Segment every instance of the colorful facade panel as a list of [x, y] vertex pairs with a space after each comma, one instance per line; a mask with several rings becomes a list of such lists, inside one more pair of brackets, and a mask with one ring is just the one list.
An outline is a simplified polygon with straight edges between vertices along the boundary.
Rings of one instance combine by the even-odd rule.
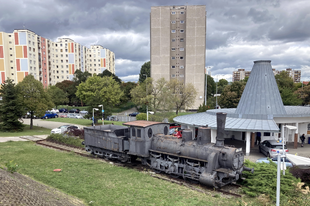
[[74, 64], [74, 54], [70, 53], [72, 54], [68, 54], [68, 63], [70, 64]]
[[28, 59], [20, 59], [20, 71], [28, 71]]
[[0, 45], [1, 45], [5, 44], [3, 42], [3, 33], [0, 33]]
[[0, 71], [4, 71], [4, 59], [0, 59]]
[[17, 71], [20, 71], [20, 59], [16, 59], [16, 65]]
[[23, 50], [24, 58], [27, 58], [27, 46], [23, 46]]
[[5, 72], [0, 72], [0, 83], [4, 83], [5, 79]]
[[16, 56], [16, 58], [23, 58], [23, 46], [15, 46]]
[[17, 72], [17, 82], [21, 82], [24, 78], [25, 76], [25, 72]]
[[26, 32], [18, 32], [19, 38], [19, 45], [27, 45], [27, 43]]
[[0, 58], [4, 58], [4, 50], [3, 46], [0, 46]]
[[19, 45], [18, 33], [16, 32], [14, 33], [15, 45]]
[[106, 50], [105, 49], [102, 49], [100, 50], [101, 58], [106, 58]]

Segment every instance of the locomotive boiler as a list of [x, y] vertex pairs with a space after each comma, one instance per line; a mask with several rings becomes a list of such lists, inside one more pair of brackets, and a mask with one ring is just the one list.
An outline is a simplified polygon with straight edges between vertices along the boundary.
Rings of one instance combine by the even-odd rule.
[[125, 126], [109, 125], [90, 127], [84, 128], [85, 141], [84, 142], [86, 151], [98, 156], [110, 159], [115, 159], [124, 162], [130, 162], [134, 159], [139, 158], [144, 166], [146, 165], [158, 172], [162, 172], [189, 179], [195, 180], [208, 186], [219, 187], [236, 182], [241, 176], [243, 170], [254, 171], [244, 166], [244, 155], [241, 148], [228, 147], [224, 145], [226, 113], [217, 113], [217, 132], [216, 143], [211, 143], [211, 131], [209, 127], [199, 127], [197, 138], [193, 140], [192, 130], [183, 130], [181, 139], [168, 134], [169, 130], [169, 124], [165, 123], [148, 121], [135, 121], [124, 123]]

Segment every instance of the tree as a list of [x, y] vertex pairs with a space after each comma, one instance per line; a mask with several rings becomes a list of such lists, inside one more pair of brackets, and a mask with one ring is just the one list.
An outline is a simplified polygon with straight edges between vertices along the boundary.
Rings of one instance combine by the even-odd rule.
[[19, 97], [18, 92], [18, 90], [13, 82], [14, 81], [9, 79], [4, 82], [4, 83], [0, 85], [0, 94], [2, 98], [2, 100], [0, 100], [0, 113], [2, 124], [0, 124], [0, 130], [5, 131], [22, 131], [24, 126], [23, 125], [18, 119], [22, 116], [23, 112], [22, 111], [22, 104]]
[[76, 83], [76, 87], [77, 86], [81, 83], [86, 81], [87, 79], [88, 78], [92, 76], [92, 74], [87, 71], [83, 72], [80, 70], [76, 70], [74, 74], [75, 78], [74, 76], [73, 81], [74, 82]]
[[176, 111], [176, 115], [178, 115], [178, 113], [181, 108], [188, 107], [192, 106], [195, 101], [195, 98], [197, 94], [197, 92], [194, 87], [191, 83], [185, 84], [174, 79], [168, 83], [168, 87], [170, 92], [172, 102]]
[[23, 81], [17, 84], [17, 87], [20, 92], [20, 96], [24, 109], [25, 112], [29, 111], [31, 116], [30, 127], [31, 130], [33, 127], [33, 118], [35, 113], [37, 117], [43, 116], [44, 115], [46, 110], [50, 109], [55, 106], [54, 105], [48, 93], [44, 90], [43, 85], [40, 81], [36, 80], [32, 75], [27, 75], [23, 80]]
[[309, 86], [302, 86], [304, 87], [300, 88], [296, 91], [294, 93], [298, 95], [298, 98], [302, 100], [302, 105], [309, 105], [310, 103], [310, 84], [307, 85]]
[[67, 97], [67, 93], [66, 93], [61, 89], [55, 86], [50, 86], [47, 91], [56, 107], [56, 109], [58, 105], [65, 104], [69, 102], [69, 99]]
[[[146, 81], [144, 80], [148, 77], [150, 77], [150, 61], [146, 62], [142, 65], [142, 66], [140, 70], [139, 79], [139, 81], [140, 83]], [[145, 76], [146, 73], [147, 77]]]
[[154, 83], [152, 78], [148, 78], [142, 83], [141, 83], [131, 90], [132, 101], [138, 106], [139, 106], [144, 109], [147, 108], [143, 106], [148, 105], [150, 111], [151, 110], [155, 112], [153, 113], [155, 113], [160, 110], [167, 110], [169, 105], [169, 102], [168, 102], [170, 95], [168, 92], [167, 81], [166, 82], [164, 78], [162, 78], [158, 80]]
[[102, 77], [95, 75], [93, 77], [89, 77], [86, 81], [87, 82], [82, 82], [77, 88], [76, 96], [79, 98], [88, 105], [90, 106], [89, 113], [90, 114], [92, 113], [91, 108], [96, 107], [97, 109], [98, 105], [103, 105], [104, 107], [105, 112], [105, 116], [109, 114], [110, 113], [113, 106], [119, 103], [121, 98], [123, 95], [123, 93], [120, 87], [120, 84], [113, 79], [113, 77], [108, 77], [106, 76]]
[[121, 100], [121, 102], [125, 102], [123, 103], [130, 101], [131, 101], [131, 93], [130, 95], [131, 90], [137, 86], [137, 83], [133, 82], [128, 82], [124, 83], [124, 81], [121, 85], [122, 91], [123, 89], [124, 94]]
[[275, 75], [275, 77], [279, 90], [282, 100], [284, 105], [299, 105], [301, 104], [303, 100], [298, 98], [298, 94], [297, 93], [293, 93], [296, 91], [297, 87], [294, 83], [293, 79], [292, 79], [286, 71], [281, 71], [279, 74]]
[[228, 81], [225, 79], [220, 79], [218, 83], [217, 84], [217, 93], [220, 94], [223, 92], [224, 88], [228, 85]]
[[231, 84], [226, 86], [221, 94], [221, 95], [218, 100], [219, 100], [219, 105], [224, 108], [235, 108], [237, 107], [241, 97], [246, 84], [245, 82], [240, 81], [236, 81]]
[[113, 77], [113, 78], [117, 83], [121, 84], [122, 82], [121, 78], [120, 80], [119, 77], [112, 73], [106, 69], [107, 70], [105, 70], [101, 73], [96, 76], [102, 77], [106, 77], [104, 76], [109, 77]]
[[56, 85], [55, 86], [61, 89], [66, 93], [69, 100], [69, 103], [73, 103], [78, 101], [78, 100], [75, 94], [77, 90], [75, 82], [68, 80], [64, 80], [64, 81], [56, 83]]

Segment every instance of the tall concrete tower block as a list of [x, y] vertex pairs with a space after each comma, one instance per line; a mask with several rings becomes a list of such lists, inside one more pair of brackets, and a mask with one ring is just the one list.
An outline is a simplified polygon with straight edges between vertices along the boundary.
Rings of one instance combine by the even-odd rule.
[[151, 29], [151, 49], [150, 56], [151, 62], [151, 76], [155, 81], [161, 78], [164, 78], [168, 81], [175, 79], [186, 84], [190, 83], [193, 84], [198, 94], [195, 99], [194, 105], [190, 108], [185, 109], [198, 109], [199, 105], [203, 103], [204, 99], [205, 66], [206, 44], [206, 6], [160, 6], [158, 7], [151, 7]]

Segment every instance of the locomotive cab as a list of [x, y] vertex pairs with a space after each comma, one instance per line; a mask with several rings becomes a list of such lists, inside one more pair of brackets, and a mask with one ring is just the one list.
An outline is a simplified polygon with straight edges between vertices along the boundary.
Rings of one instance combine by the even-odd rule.
[[138, 156], [144, 157], [148, 157], [149, 155], [149, 151], [151, 144], [152, 138], [154, 134], [159, 134], [159, 133], [167, 135], [169, 130], [169, 124], [165, 123], [157, 122], [147, 121], [137, 120], [139, 121], [134, 121], [125, 123], [122, 125], [129, 126], [129, 130], [131, 138], [130, 139], [129, 151], [128, 154]]

